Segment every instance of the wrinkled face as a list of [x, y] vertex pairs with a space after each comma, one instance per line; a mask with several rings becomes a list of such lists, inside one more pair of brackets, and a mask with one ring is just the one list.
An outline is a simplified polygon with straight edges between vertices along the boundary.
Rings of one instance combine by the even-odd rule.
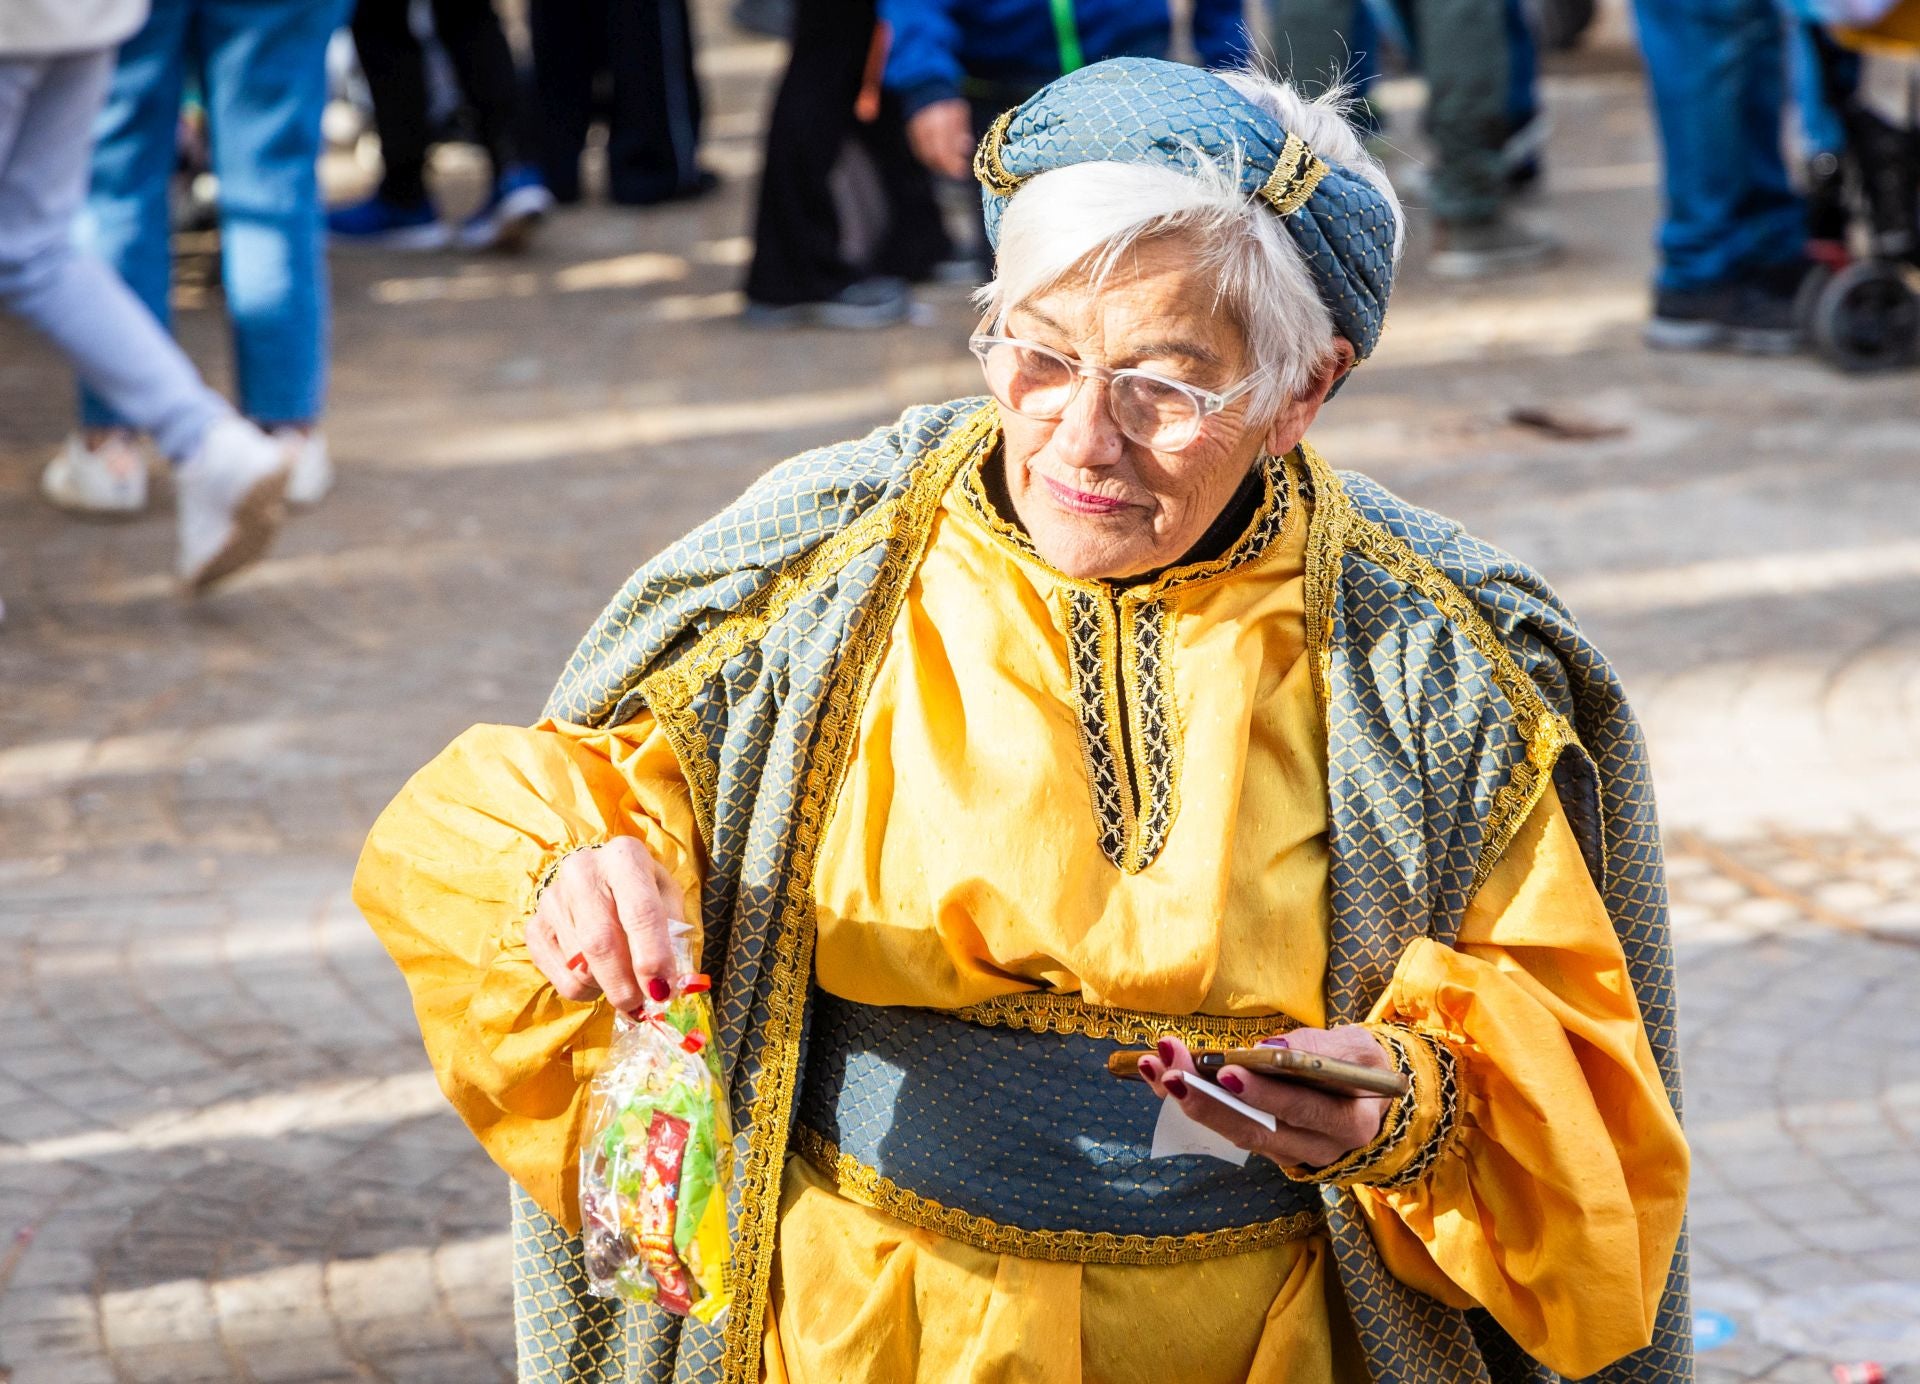
[[[1082, 579], [1129, 577], [1174, 563], [1192, 547], [1221, 512], [1260, 453], [1272, 420], [1251, 420], [1246, 396], [1207, 418], [1194, 442], [1179, 452], [1156, 452], [1129, 439], [1111, 421], [1105, 382], [1086, 378], [1063, 417], [1048, 422], [1003, 411], [1006, 481], [1016, 513], [1041, 556], [1061, 572]], [[1011, 309], [998, 331], [1044, 345], [1083, 362], [1112, 369], [1139, 368], [1223, 393], [1252, 370], [1240, 329], [1218, 306], [1216, 292], [1175, 238], [1139, 243], [1097, 289], [1074, 277]]]

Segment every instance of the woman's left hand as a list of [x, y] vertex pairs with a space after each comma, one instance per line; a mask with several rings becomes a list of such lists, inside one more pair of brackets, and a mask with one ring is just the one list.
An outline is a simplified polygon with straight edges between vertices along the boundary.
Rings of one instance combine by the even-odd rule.
[[[1139, 1070], [1156, 1094], [1177, 1100], [1184, 1114], [1238, 1146], [1285, 1166], [1322, 1167], [1371, 1142], [1379, 1132], [1390, 1100], [1386, 1097], [1331, 1094], [1307, 1085], [1257, 1075], [1240, 1066], [1226, 1066], [1214, 1077], [1218, 1084], [1244, 1102], [1277, 1118], [1277, 1129], [1271, 1132], [1221, 1103], [1191, 1089], [1198, 1077], [1186, 1045], [1170, 1036], [1157, 1043], [1159, 1057], [1142, 1058]], [[1392, 1063], [1379, 1041], [1363, 1026], [1349, 1025], [1327, 1030], [1301, 1027], [1285, 1034], [1284, 1046], [1390, 1071]]]

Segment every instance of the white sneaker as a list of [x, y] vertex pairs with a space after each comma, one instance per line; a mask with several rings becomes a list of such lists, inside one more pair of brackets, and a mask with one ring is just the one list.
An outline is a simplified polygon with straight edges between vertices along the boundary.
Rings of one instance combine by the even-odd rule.
[[284, 497], [293, 460], [291, 449], [239, 417], [228, 415], [212, 425], [198, 453], [174, 470], [178, 542], [177, 570], [183, 583], [197, 593], [255, 560], [268, 549], [284, 517]]
[[316, 504], [330, 492], [335, 482], [335, 474], [325, 437], [318, 429], [278, 428], [272, 435], [284, 445], [292, 448], [294, 457], [286, 492], [286, 499], [291, 505], [305, 506]]
[[70, 435], [62, 448], [44, 468], [40, 480], [41, 493], [48, 502], [67, 511], [103, 515], [127, 515], [140, 513], [146, 507], [148, 482], [146, 457], [133, 436], [125, 431], [114, 430], [96, 448], [89, 448], [81, 434]]

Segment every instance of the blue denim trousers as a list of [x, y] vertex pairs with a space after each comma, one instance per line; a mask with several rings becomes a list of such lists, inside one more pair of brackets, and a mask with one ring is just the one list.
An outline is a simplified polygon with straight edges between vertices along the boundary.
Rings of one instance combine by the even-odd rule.
[[[123, 45], [99, 125], [83, 236], [122, 276], [159, 320], [167, 322], [171, 267], [168, 183], [175, 160], [177, 122], [188, 75], [197, 75], [207, 108], [213, 170], [218, 178], [224, 296], [233, 332], [237, 394], [242, 412], [265, 426], [317, 421], [324, 404], [330, 331], [329, 292], [316, 168], [325, 95], [324, 49], [347, 8], [340, 0], [155, 0], [147, 24]], [[110, 426], [124, 421], [101, 399], [83, 390], [82, 417], [89, 426]]]
[[85, 196], [91, 131], [110, 81], [115, 55], [105, 49], [41, 57], [0, 57], [0, 305], [36, 327], [73, 365], [77, 374], [145, 432], [170, 459], [183, 462], [199, 450], [208, 428], [229, 411], [224, 401], [208, 387], [166, 332], [111, 270], [75, 246], [71, 227]]
[[1679, 291], [1709, 288], [1804, 255], [1806, 209], [1789, 184], [1780, 141], [1788, 71], [1783, 19], [1772, 0], [1635, 0], [1634, 10], [1664, 156], [1664, 213], [1657, 239], [1660, 256], [1657, 287]]

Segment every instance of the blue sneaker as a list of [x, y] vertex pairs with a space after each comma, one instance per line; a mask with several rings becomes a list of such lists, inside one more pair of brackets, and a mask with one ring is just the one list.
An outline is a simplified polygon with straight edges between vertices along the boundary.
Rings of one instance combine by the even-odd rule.
[[536, 170], [526, 165], [512, 165], [502, 174], [488, 203], [462, 223], [456, 236], [460, 248], [472, 250], [498, 250], [517, 253], [526, 248], [536, 227], [553, 209], [556, 201]]
[[327, 213], [327, 228], [334, 243], [406, 250], [433, 250], [445, 248], [451, 240], [449, 228], [439, 220], [432, 206], [424, 202], [415, 206], [396, 204], [376, 195], [363, 201], [339, 207]]

